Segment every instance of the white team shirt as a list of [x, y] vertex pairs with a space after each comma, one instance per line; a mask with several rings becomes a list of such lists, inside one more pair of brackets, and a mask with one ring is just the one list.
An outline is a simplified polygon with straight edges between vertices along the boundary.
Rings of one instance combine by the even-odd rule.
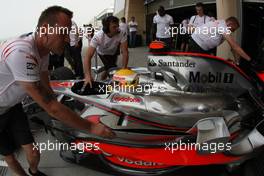
[[137, 26], [138, 26], [138, 23], [136, 21], [132, 22], [134, 21], [130, 21], [128, 25], [129, 26], [129, 30], [130, 32], [134, 32], [137, 31], [137, 27], [130, 27], [130, 25]]
[[116, 52], [120, 43], [123, 43], [127, 41], [127, 37], [126, 33], [121, 30], [120, 33], [112, 37], [111, 38], [106, 35], [103, 31], [104, 30], [101, 30], [96, 33], [95, 34], [90, 43], [90, 46], [96, 48], [98, 53], [101, 55], [114, 55]]
[[205, 15], [203, 16], [196, 15], [192, 16], [189, 22], [189, 25], [193, 25], [194, 27], [198, 27], [207, 23], [210, 21], [210, 17]]
[[187, 32], [189, 21], [189, 19], [184, 19], [181, 23], [181, 28], [183, 29], [180, 29]]
[[27, 36], [21, 36], [21, 37], [4, 42], [0, 47], [0, 78], [1, 82], [0, 87], [0, 114], [4, 113], [10, 108], [20, 102], [26, 97], [26, 93], [23, 89], [19, 84], [18, 81], [29, 82], [35, 82], [40, 81], [40, 72], [48, 70], [49, 59], [48, 55], [44, 57], [40, 58], [39, 54], [34, 41], [34, 34]]
[[128, 32], [128, 25], [125, 23], [121, 22], [119, 25], [119, 29], [123, 31], [127, 34]]
[[172, 25], [174, 24], [173, 19], [170, 15], [166, 14], [162, 17], [158, 14], [154, 16], [153, 21], [154, 24], [157, 24], [157, 28], [156, 37], [159, 38], [169, 38], [172, 36], [166, 31], [168, 31], [167, 29]]
[[216, 47], [220, 45], [224, 40], [224, 34], [231, 34], [231, 32], [228, 28], [225, 21], [223, 20], [217, 20], [215, 21], [211, 21], [199, 27], [195, 28], [195, 30], [191, 37], [202, 49], [207, 51]]

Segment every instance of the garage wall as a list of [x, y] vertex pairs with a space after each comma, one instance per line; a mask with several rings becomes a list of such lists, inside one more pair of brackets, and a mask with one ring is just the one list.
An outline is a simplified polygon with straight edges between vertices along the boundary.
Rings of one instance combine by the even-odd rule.
[[126, 0], [125, 7], [125, 16], [127, 20], [128, 23], [133, 15], [136, 19], [137, 24], [138, 22], [138, 34], [140, 34], [141, 35], [143, 44], [145, 43], [146, 37], [146, 24], [145, 11], [144, 0]]
[[125, 2], [127, 1], [123, 0], [115, 0], [114, 11], [114, 15], [118, 17], [119, 18], [124, 17], [125, 13]]

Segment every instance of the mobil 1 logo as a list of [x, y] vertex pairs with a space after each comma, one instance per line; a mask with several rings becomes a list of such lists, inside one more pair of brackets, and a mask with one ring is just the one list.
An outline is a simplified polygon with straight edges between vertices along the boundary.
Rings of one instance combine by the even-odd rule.
[[234, 74], [232, 73], [226, 73], [216, 72], [212, 73], [212, 72], [205, 73], [197, 72], [193, 72], [191, 71], [189, 75], [189, 82], [192, 83], [233, 83], [234, 79]]

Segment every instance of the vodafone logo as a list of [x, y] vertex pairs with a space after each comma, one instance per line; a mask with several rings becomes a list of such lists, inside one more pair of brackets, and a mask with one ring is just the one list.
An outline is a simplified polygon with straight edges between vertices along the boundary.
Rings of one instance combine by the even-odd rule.
[[123, 77], [114, 75], [113, 78], [113, 80], [120, 81], [124, 81], [126, 79]]
[[117, 159], [121, 162], [126, 163], [131, 165], [144, 166], [162, 166], [163, 164], [161, 163], [149, 162], [138, 160], [133, 160], [122, 157], [117, 157]]
[[132, 99], [132, 97], [118, 96], [116, 96], [113, 98], [113, 102], [131, 102], [136, 103], [140, 103], [143, 101], [139, 98], [134, 97], [136, 98], [133, 97]]

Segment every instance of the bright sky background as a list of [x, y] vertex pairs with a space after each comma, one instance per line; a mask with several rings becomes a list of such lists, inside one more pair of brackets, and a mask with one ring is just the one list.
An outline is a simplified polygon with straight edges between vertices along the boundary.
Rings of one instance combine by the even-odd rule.
[[25, 33], [30, 32], [34, 29], [37, 24], [38, 19], [42, 11], [48, 7], [54, 5], [59, 5], [67, 8], [74, 12], [73, 20], [80, 26], [86, 24], [102, 11], [107, 8], [114, 7], [114, 0], [0, 0], [0, 14], [1, 18], [0, 23], [0, 40], [16, 36]]

